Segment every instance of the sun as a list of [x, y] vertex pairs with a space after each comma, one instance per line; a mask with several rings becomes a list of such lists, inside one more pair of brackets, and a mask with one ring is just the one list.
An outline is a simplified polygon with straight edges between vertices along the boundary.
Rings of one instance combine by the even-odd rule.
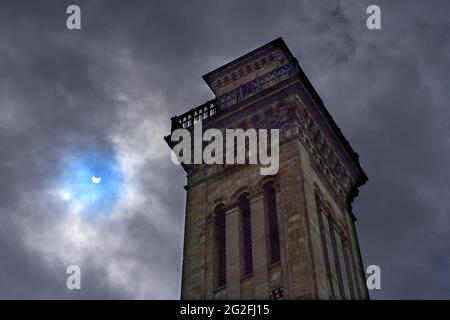
[[91, 176], [93, 177], [91, 179], [92, 183], [97, 184], [101, 182], [102, 178], [100, 177]]

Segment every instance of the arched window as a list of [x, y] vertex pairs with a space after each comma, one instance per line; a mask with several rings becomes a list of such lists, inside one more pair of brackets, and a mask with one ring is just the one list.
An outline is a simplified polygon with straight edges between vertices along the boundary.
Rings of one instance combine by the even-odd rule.
[[271, 264], [279, 263], [281, 259], [280, 254], [280, 248], [279, 229], [277, 212], [276, 197], [275, 191], [272, 182], [269, 182], [264, 185], [264, 197], [265, 199], [268, 224], [269, 238], [269, 248], [270, 252], [269, 255]]
[[252, 238], [251, 227], [250, 204], [248, 198], [248, 194], [246, 193], [239, 197], [239, 208], [241, 212], [241, 226], [242, 230], [241, 235], [242, 235], [241, 242], [241, 254], [243, 263], [242, 268], [243, 277], [252, 275], [253, 271], [252, 250]]
[[216, 288], [220, 288], [226, 286], [226, 235], [225, 216], [225, 212], [222, 204], [217, 206], [215, 210], [214, 225], [215, 247], [214, 245], [215, 253], [215, 258]]

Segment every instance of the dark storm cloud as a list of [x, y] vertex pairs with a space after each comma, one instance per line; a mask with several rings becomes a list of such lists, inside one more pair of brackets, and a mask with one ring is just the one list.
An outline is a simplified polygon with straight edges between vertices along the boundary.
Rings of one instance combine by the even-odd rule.
[[[184, 207], [184, 171], [169, 162], [162, 136], [169, 132], [170, 118], [213, 97], [199, 76], [279, 36], [283, 36], [344, 133], [361, 157], [361, 161], [370, 179], [354, 203], [364, 262], [382, 267], [382, 290], [370, 294], [376, 298], [416, 298], [447, 297], [450, 286], [448, 249], [449, 173], [445, 170], [450, 158], [449, 148], [448, 73], [450, 69], [448, 5], [443, 1], [434, 6], [419, 2], [379, 2], [382, 10], [382, 31], [369, 31], [365, 26], [365, 10], [370, 3], [362, 1], [76, 1], [82, 7], [82, 30], [72, 32], [65, 29], [65, 8], [73, 2], [57, 1], [10, 2], [2, 4], [0, 12], [0, 209], [0, 298], [179, 298], [179, 290]], [[66, 219], [60, 206], [47, 191], [53, 183], [63, 155], [85, 148], [117, 153], [131, 164], [133, 195], [120, 213], [101, 224], [81, 229], [83, 244], [79, 251], [67, 237]], [[82, 291], [73, 293], [65, 289], [65, 267], [71, 258], [81, 265], [83, 273]]]

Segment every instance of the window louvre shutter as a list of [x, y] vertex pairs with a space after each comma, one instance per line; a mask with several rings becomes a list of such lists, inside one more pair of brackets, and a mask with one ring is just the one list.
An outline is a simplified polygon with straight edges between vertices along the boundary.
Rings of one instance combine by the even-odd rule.
[[243, 267], [243, 273], [244, 277], [253, 274], [252, 247], [251, 221], [250, 210], [250, 205], [249, 201], [245, 195], [240, 197], [239, 204], [241, 212], [242, 230], [242, 245]]
[[221, 206], [216, 208], [215, 223], [215, 251], [216, 255], [215, 259], [216, 263], [216, 284], [217, 288], [225, 287], [226, 283], [226, 237], [225, 216], [225, 212]]
[[270, 244], [270, 255], [271, 263], [274, 264], [280, 262], [281, 258], [280, 254], [280, 250], [279, 229], [277, 213], [276, 198], [275, 191], [270, 183], [265, 186], [265, 194], [268, 213], [269, 236]]

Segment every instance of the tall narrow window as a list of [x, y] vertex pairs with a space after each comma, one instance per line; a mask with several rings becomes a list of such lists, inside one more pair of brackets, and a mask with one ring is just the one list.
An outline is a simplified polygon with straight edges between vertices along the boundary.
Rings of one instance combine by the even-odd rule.
[[267, 212], [269, 235], [270, 247], [269, 245], [270, 253], [270, 258], [271, 264], [279, 263], [281, 259], [280, 254], [280, 250], [279, 229], [277, 212], [276, 199], [276, 195], [272, 183], [268, 183], [264, 185], [264, 192], [266, 204]]
[[216, 284], [216, 288], [220, 288], [226, 286], [226, 238], [225, 215], [223, 205], [216, 206], [215, 213], [214, 224], [215, 228], [214, 232], [215, 236], [215, 262]]
[[338, 228], [335, 222], [333, 220], [333, 224], [331, 227], [331, 231], [333, 239], [333, 243], [335, 255], [336, 268], [338, 276], [339, 286], [340, 291], [343, 298], [347, 299], [351, 298], [347, 271], [344, 259], [343, 249], [341, 236]]
[[[348, 276], [348, 280], [350, 288], [350, 295], [351, 299], [356, 299], [357, 295], [355, 286], [355, 282], [354, 278], [355, 274], [353, 271], [353, 269], [350, 250], [348, 242], [343, 241], [344, 257], [345, 262], [346, 264], [346, 268]], [[348, 238], [347, 241], [349, 241]]]
[[332, 266], [334, 266], [334, 257], [332, 251], [331, 240], [329, 230], [328, 218], [325, 214], [321, 198], [316, 190], [315, 193], [315, 198], [320, 231], [321, 236], [322, 248], [325, 265], [327, 277], [329, 285], [332, 295], [334, 291], [333, 280], [333, 275]]
[[242, 238], [241, 255], [242, 253], [243, 268], [242, 272], [244, 277], [251, 275], [253, 272], [252, 249], [251, 219], [250, 212], [250, 204], [246, 194], [243, 194], [239, 199], [239, 206], [241, 213]]

